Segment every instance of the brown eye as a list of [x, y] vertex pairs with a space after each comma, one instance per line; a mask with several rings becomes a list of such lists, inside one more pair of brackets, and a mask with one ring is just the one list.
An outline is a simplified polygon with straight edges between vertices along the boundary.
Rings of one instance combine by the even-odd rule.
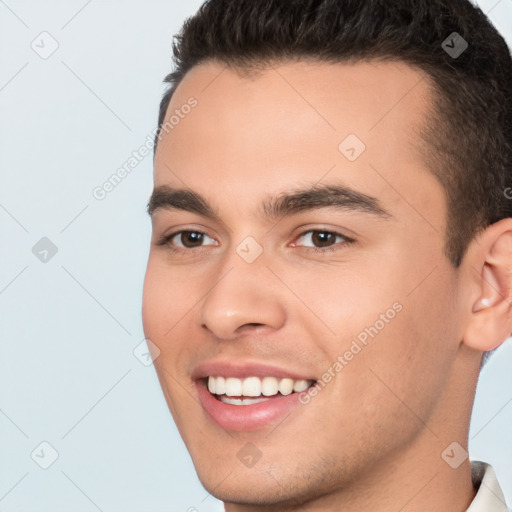
[[189, 231], [182, 231], [174, 236], [180, 241], [182, 246], [188, 248], [197, 247], [201, 246], [204, 238], [204, 233]]
[[[202, 247], [206, 245], [218, 245], [214, 240], [203, 232], [187, 230], [182, 230], [163, 237], [160, 241], [158, 245], [164, 245], [173, 250], [180, 251]], [[204, 243], [209, 241], [211, 243]]]
[[303, 240], [302, 245], [306, 247], [317, 248], [329, 248], [339, 242], [350, 241], [346, 238], [341, 235], [341, 234], [334, 232], [319, 230], [310, 230], [301, 234], [299, 238]]
[[330, 232], [320, 231], [314, 231], [311, 237], [312, 242], [318, 247], [324, 247], [329, 246], [333, 243], [335, 243], [336, 238], [336, 234]]

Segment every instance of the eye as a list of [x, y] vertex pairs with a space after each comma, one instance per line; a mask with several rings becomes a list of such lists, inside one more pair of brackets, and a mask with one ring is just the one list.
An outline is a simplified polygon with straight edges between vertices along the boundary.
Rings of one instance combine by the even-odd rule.
[[204, 242], [209, 240], [215, 243], [206, 245], [216, 245], [216, 241], [204, 233], [199, 231], [191, 231], [183, 230], [164, 236], [158, 243], [158, 245], [168, 245], [171, 250], [184, 250], [202, 247]]
[[[295, 246], [302, 246], [309, 250], [323, 253], [329, 251], [337, 250], [354, 242], [354, 240], [337, 232], [319, 229], [304, 231], [296, 240], [302, 240], [302, 243], [295, 242], [290, 245]], [[176, 252], [185, 251], [192, 249], [198, 249], [207, 245], [219, 245], [216, 241], [205, 233], [200, 231], [186, 230], [181, 230], [162, 237], [156, 244], [167, 247], [171, 250]]]
[[[302, 233], [297, 240], [302, 240], [306, 242], [306, 244], [300, 244], [315, 251], [322, 252], [333, 250], [341, 249], [341, 247], [336, 247], [340, 244], [347, 245], [354, 242], [354, 240], [343, 235], [337, 232], [324, 230], [309, 230]], [[297, 245], [295, 242], [291, 245]]]

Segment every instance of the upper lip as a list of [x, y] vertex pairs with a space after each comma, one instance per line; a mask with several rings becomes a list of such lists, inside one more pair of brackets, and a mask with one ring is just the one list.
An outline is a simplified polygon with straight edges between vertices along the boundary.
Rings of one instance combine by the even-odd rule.
[[197, 380], [212, 376], [234, 377], [237, 378], [257, 377], [262, 378], [268, 376], [279, 378], [290, 378], [294, 380], [316, 380], [316, 379], [302, 373], [277, 366], [265, 364], [245, 362], [245, 363], [239, 361], [235, 362], [223, 361], [208, 361], [200, 364], [192, 371], [192, 380]]

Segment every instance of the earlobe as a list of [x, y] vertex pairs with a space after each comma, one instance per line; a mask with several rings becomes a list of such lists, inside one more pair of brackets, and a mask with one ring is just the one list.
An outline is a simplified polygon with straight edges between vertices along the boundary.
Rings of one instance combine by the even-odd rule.
[[488, 298], [482, 298], [474, 304], [472, 311], [474, 313], [490, 307], [491, 305], [491, 300]]

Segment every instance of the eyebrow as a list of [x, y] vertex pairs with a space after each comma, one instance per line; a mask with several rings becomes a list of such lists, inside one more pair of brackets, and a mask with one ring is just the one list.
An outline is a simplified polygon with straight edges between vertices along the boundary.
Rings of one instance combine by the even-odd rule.
[[[335, 185], [314, 185], [314, 186], [289, 193], [281, 193], [274, 197], [266, 198], [261, 205], [261, 214], [264, 219], [270, 221], [308, 211], [325, 208], [333, 208], [345, 211], [354, 211], [372, 215], [384, 219], [389, 219], [393, 217], [380, 203], [378, 199], [354, 190], [345, 186]], [[147, 211], [150, 216], [159, 209], [188, 211], [221, 222], [220, 216], [208, 202], [198, 193], [186, 188], [175, 188], [165, 185], [154, 188], [147, 207]]]

